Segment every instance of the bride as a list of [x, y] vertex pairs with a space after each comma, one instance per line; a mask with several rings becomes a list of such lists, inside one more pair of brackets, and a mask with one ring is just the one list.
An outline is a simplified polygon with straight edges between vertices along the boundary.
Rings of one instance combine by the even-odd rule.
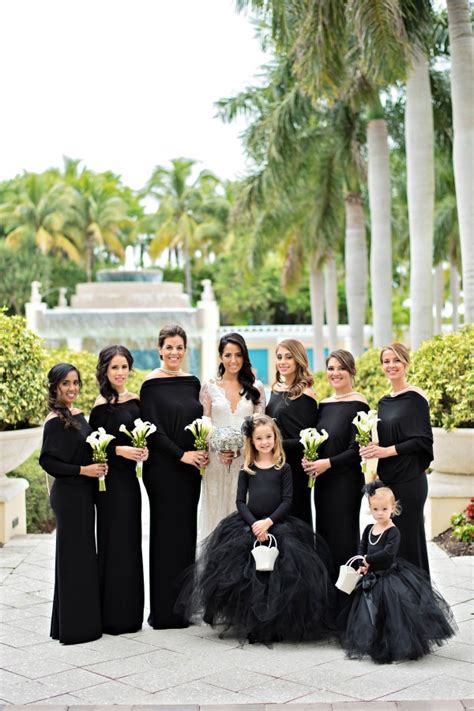
[[[252, 370], [247, 347], [244, 338], [239, 333], [230, 333], [223, 336], [220, 340], [218, 348], [220, 360], [217, 378], [209, 380], [201, 389], [200, 398], [203, 408], [203, 414], [211, 418], [213, 428], [230, 427], [239, 430], [245, 417], [257, 413], [265, 413], [265, 395], [262, 383], [256, 379]], [[211, 451], [209, 464], [206, 469], [201, 492], [199, 523], [199, 540], [205, 538], [217, 525], [225, 517], [236, 510], [236, 498], [237, 480], [243, 457], [232, 452], [217, 452]]]

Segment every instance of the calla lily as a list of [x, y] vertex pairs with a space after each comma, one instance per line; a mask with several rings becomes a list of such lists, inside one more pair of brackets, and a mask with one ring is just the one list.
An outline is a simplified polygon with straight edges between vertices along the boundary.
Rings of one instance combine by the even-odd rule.
[[[322, 429], [320, 434], [316, 428], [307, 428], [300, 431], [300, 442], [304, 448], [304, 457], [310, 461], [316, 461], [318, 458], [318, 450], [321, 444], [328, 439], [329, 436], [326, 430]], [[314, 475], [308, 475], [308, 487], [313, 488], [315, 479]]]

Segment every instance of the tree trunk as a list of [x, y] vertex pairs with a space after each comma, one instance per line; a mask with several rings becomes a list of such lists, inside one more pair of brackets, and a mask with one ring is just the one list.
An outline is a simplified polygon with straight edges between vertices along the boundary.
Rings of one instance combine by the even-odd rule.
[[326, 321], [328, 329], [328, 340], [329, 352], [338, 348], [338, 302], [337, 279], [337, 274], [336, 263], [334, 255], [329, 255], [325, 263], [324, 270], [324, 285], [325, 305]]
[[345, 199], [345, 218], [346, 222], [345, 239], [345, 271], [346, 295], [349, 325], [349, 347], [354, 356], [360, 356], [364, 349], [364, 329], [366, 309], [367, 281], [367, 251], [364, 214], [361, 193], [348, 193]]
[[370, 263], [372, 305], [373, 323], [373, 347], [380, 347], [392, 341], [392, 270], [391, 225], [391, 198], [388, 135], [385, 119], [375, 119], [368, 122], [368, 182], [371, 225], [371, 240]]
[[439, 262], [436, 266], [434, 272], [434, 296], [435, 314], [434, 331], [435, 335], [442, 333], [442, 313], [444, 306], [444, 271], [442, 262]]
[[313, 367], [314, 371], [320, 371], [325, 369], [323, 330], [324, 316], [324, 290], [323, 275], [322, 271], [318, 265], [315, 256], [310, 259], [310, 292], [311, 316], [313, 331]]
[[465, 310], [464, 321], [468, 323], [474, 322], [474, 51], [469, 4], [468, 0], [447, 0], [451, 63], [451, 84], [453, 119], [453, 161], [461, 248], [464, 301]]
[[417, 53], [408, 78], [406, 90], [405, 129], [407, 173], [407, 193], [410, 239], [410, 293], [411, 305], [410, 332], [411, 348], [416, 349], [422, 341], [431, 337], [433, 333], [433, 290], [432, 281], [434, 198], [434, 144], [433, 115], [428, 62], [425, 56]]
[[450, 291], [452, 307], [452, 330], [456, 332], [459, 328], [459, 294], [460, 290], [459, 283], [459, 274], [456, 262], [452, 259], [450, 262]]
[[185, 277], [186, 291], [189, 296], [190, 304], [192, 304], [192, 286], [191, 269], [189, 253], [188, 246], [188, 240], [186, 235], [183, 241], [183, 253], [184, 263]]
[[87, 281], [92, 283], [93, 263], [93, 254], [94, 248], [93, 235], [91, 235], [89, 231], [86, 231], [86, 265], [85, 263], [86, 271]]

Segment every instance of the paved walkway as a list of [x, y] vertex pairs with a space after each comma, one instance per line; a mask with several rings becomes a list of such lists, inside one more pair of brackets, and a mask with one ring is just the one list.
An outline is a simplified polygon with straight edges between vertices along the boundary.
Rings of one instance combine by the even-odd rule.
[[[275, 644], [272, 650], [260, 645], [240, 647], [236, 640], [220, 639], [207, 625], [183, 630], [155, 631], [146, 626], [138, 633], [115, 637], [106, 635], [96, 642], [65, 647], [48, 638], [53, 584], [55, 538], [52, 534], [16, 537], [0, 550], [1, 612], [0, 635], [0, 704], [75, 706], [120, 704], [128, 707], [146, 705], [186, 705], [187, 711], [197, 711], [209, 705], [248, 705], [251, 711], [265, 711], [265, 704], [271, 704], [271, 711], [277, 711], [281, 704], [293, 704], [295, 709], [322, 711], [372, 709], [459, 711], [465, 708], [474, 709], [466, 699], [474, 698], [473, 657], [473, 558], [450, 558], [434, 544], [430, 544], [430, 561], [434, 580], [452, 606], [460, 629], [456, 638], [433, 654], [419, 661], [380, 666], [367, 661], [347, 660], [336, 643]], [[437, 700], [423, 705], [422, 700]]]

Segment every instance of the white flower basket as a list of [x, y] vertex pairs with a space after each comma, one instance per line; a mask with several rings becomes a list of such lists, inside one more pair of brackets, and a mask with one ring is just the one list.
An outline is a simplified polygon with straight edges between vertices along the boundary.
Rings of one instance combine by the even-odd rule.
[[363, 556], [357, 555], [348, 560], [345, 565], [341, 565], [339, 571], [339, 575], [335, 585], [338, 589], [347, 594], [351, 594], [362, 576], [356, 572], [356, 570], [352, 567], [352, 563], [359, 559], [363, 561]]
[[255, 542], [251, 553], [254, 558], [256, 565], [256, 571], [269, 572], [273, 571], [275, 562], [279, 554], [276, 539], [272, 534], [268, 534], [269, 538], [268, 545], [263, 545], [257, 539]]

